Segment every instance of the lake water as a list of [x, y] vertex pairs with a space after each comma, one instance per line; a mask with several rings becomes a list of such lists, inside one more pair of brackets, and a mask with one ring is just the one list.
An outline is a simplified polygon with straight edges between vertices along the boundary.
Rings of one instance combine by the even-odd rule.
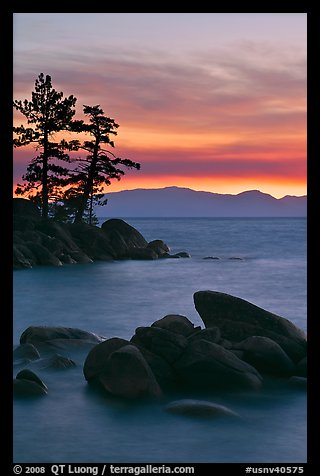
[[[18, 344], [21, 333], [30, 325], [57, 325], [81, 328], [110, 338], [115, 336], [130, 339], [137, 326], [147, 326], [169, 313], [185, 315], [198, 326], [203, 324], [193, 305], [193, 292], [200, 290], [216, 290], [232, 294], [285, 317], [306, 331], [306, 220], [289, 218], [237, 219], [196, 218], [136, 219], [130, 218], [125, 221], [137, 228], [147, 240], [162, 239], [170, 246], [172, 252], [189, 251], [191, 259], [171, 259], [155, 261], [135, 261], [101, 262], [84, 265], [67, 265], [59, 268], [42, 267], [14, 272], [14, 345]], [[271, 383], [258, 392], [243, 392], [239, 394], [173, 395], [160, 402], [146, 405], [133, 405], [106, 398], [93, 392], [87, 384], [82, 374], [83, 355], [71, 355], [79, 365], [73, 369], [57, 372], [37, 372], [49, 386], [49, 394], [46, 398], [14, 402], [14, 462], [182, 462], [306, 462], [306, 398], [303, 392], [291, 389], [285, 384], [275, 386]], [[238, 412], [243, 417], [238, 421], [202, 421], [175, 416], [164, 411], [164, 407], [170, 400], [192, 396], [220, 403]], [[209, 256], [220, 258], [216, 260], [203, 260]]]

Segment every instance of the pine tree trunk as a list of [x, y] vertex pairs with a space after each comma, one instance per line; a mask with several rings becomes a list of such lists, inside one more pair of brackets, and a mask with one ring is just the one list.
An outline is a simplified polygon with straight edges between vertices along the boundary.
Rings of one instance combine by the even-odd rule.
[[42, 180], [42, 218], [47, 220], [48, 216], [48, 137], [47, 133], [45, 133], [44, 138], [43, 158], [43, 162], [42, 173], [43, 173]]

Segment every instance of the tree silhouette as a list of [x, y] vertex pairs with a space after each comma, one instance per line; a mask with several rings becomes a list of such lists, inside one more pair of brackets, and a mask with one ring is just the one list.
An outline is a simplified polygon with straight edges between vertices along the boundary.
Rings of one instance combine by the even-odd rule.
[[89, 124], [82, 121], [74, 121], [73, 126], [73, 130], [77, 132], [84, 132], [90, 135], [93, 139], [85, 141], [81, 144], [74, 141], [72, 146], [86, 151], [89, 154], [84, 158], [77, 159], [78, 165], [71, 174], [71, 181], [77, 185], [67, 192], [72, 195], [74, 201], [77, 197], [78, 203], [75, 218], [76, 223], [83, 221], [84, 213], [89, 202], [89, 217], [92, 216], [92, 207], [94, 200], [98, 201], [102, 197], [103, 185], [110, 185], [112, 179], [120, 180], [125, 173], [119, 166], [123, 166], [130, 168], [140, 169], [140, 164], [127, 159], [123, 159], [116, 156], [109, 150], [102, 147], [106, 144], [111, 147], [114, 147], [114, 142], [110, 139], [110, 135], [118, 135], [116, 130], [119, 126], [114, 120], [104, 115], [104, 111], [97, 105], [92, 107], [84, 105], [83, 109], [84, 113], [89, 119]]
[[75, 113], [74, 107], [77, 99], [72, 95], [63, 99], [63, 93], [52, 88], [51, 76], [40, 73], [35, 82], [35, 87], [30, 100], [14, 100], [13, 106], [25, 116], [28, 124], [33, 124], [33, 128], [22, 126], [13, 128], [16, 135], [13, 142], [15, 147], [21, 147], [33, 143], [37, 143], [37, 148], [40, 152], [30, 163], [27, 168], [27, 173], [22, 177], [26, 184], [18, 184], [15, 194], [24, 195], [29, 193], [28, 197], [39, 204], [42, 210], [42, 218], [48, 218], [48, 204], [49, 198], [55, 198], [59, 196], [62, 187], [69, 183], [68, 169], [56, 164], [52, 160], [61, 160], [65, 162], [70, 162], [69, 156], [65, 151], [68, 147], [68, 142], [64, 141], [58, 142], [54, 141], [54, 134], [64, 130], [70, 130], [72, 119]]

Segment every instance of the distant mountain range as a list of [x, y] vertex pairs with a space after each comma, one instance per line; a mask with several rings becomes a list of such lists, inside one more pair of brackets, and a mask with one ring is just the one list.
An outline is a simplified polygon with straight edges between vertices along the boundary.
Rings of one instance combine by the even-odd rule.
[[95, 207], [95, 211], [98, 217], [200, 217], [305, 217], [307, 213], [307, 196], [286, 196], [278, 200], [271, 195], [255, 190], [250, 190], [234, 195], [197, 191], [187, 188], [171, 187], [156, 189], [137, 189], [105, 194], [108, 201], [107, 205]]

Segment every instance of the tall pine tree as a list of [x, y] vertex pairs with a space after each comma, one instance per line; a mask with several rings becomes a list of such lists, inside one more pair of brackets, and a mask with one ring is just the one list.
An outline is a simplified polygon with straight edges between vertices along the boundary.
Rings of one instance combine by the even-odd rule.
[[108, 149], [103, 148], [107, 145], [114, 148], [114, 142], [110, 139], [110, 135], [117, 135], [117, 129], [119, 126], [114, 120], [104, 115], [104, 111], [98, 106], [84, 106], [83, 110], [85, 115], [89, 117], [89, 122], [75, 121], [74, 130], [78, 132], [84, 132], [91, 136], [91, 140], [87, 140], [77, 146], [89, 154], [84, 158], [79, 158], [77, 167], [72, 173], [72, 181], [77, 184], [73, 189], [73, 198], [78, 197], [77, 203], [77, 210], [75, 216], [75, 222], [79, 222], [83, 221], [84, 213], [87, 207], [92, 211], [92, 206], [94, 198], [98, 198], [97, 192], [102, 192], [104, 185], [110, 185], [112, 179], [120, 180], [125, 173], [121, 167], [140, 169], [140, 164], [129, 159], [124, 159], [117, 157]]
[[21, 126], [13, 128], [15, 134], [14, 147], [21, 147], [33, 143], [37, 143], [37, 149], [41, 152], [33, 158], [27, 168], [27, 172], [22, 178], [26, 183], [22, 185], [18, 184], [15, 194], [26, 195], [41, 206], [43, 219], [48, 217], [48, 203], [50, 198], [56, 198], [62, 187], [69, 183], [68, 170], [67, 168], [57, 164], [57, 161], [71, 162], [69, 156], [65, 151], [68, 147], [68, 143], [64, 140], [60, 142], [54, 141], [54, 134], [69, 129], [75, 112], [74, 107], [77, 99], [72, 95], [63, 99], [63, 92], [58, 92], [53, 88], [50, 76], [41, 73], [35, 81], [35, 87], [30, 100], [14, 100], [13, 106], [25, 116], [30, 127]]

